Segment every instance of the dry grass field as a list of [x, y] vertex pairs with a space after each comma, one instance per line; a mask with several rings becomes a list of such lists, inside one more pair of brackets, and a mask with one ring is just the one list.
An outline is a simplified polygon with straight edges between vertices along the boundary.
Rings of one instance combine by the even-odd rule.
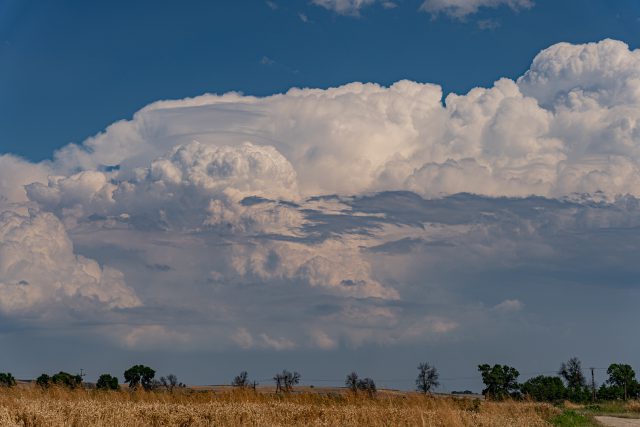
[[522, 402], [487, 402], [475, 399], [436, 397], [426, 397], [411, 393], [401, 395], [381, 392], [376, 398], [335, 393], [302, 392], [289, 395], [276, 395], [270, 392], [234, 391], [213, 392], [207, 391], [181, 390], [173, 393], [163, 392], [107, 392], [92, 390], [79, 390], [51, 389], [44, 391], [34, 387], [18, 387], [11, 389], [0, 389], [0, 426], [235, 426], [240, 425], [263, 426], [480, 426], [498, 427], [503, 426], [546, 426], [560, 411], [551, 405]]

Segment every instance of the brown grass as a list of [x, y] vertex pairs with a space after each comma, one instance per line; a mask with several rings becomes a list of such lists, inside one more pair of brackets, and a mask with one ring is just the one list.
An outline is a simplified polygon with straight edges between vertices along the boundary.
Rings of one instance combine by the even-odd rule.
[[549, 405], [524, 402], [491, 402], [469, 399], [426, 397], [411, 393], [398, 396], [382, 394], [373, 400], [365, 397], [335, 394], [303, 393], [286, 396], [248, 391], [209, 392], [181, 391], [172, 393], [160, 392], [103, 392], [92, 390], [70, 390], [54, 389], [43, 391], [32, 386], [0, 390], [0, 426], [210, 426], [228, 425], [277, 426], [453, 426], [547, 426], [549, 419], [560, 411]]

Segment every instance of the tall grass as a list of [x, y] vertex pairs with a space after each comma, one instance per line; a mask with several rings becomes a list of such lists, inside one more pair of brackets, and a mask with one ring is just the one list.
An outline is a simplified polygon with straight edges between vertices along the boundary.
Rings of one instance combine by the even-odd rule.
[[336, 393], [299, 393], [288, 395], [279, 395], [249, 391], [227, 391], [221, 392], [182, 390], [178, 392], [104, 392], [92, 390], [39, 389], [31, 386], [0, 390], [0, 426], [217, 426], [222, 425], [279, 426], [354, 426], [359, 425], [374, 426], [520, 426], [524, 427], [549, 425], [548, 420], [560, 412], [549, 405], [524, 402], [487, 402], [478, 400], [419, 396], [412, 393], [398, 395], [382, 394], [375, 399]]

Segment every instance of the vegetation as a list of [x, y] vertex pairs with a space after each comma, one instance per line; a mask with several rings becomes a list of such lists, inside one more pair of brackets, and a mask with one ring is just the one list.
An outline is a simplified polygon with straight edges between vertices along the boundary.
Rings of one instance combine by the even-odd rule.
[[[43, 374], [34, 381], [37, 386], [20, 385], [16, 388], [16, 381], [10, 373], [0, 373], [0, 425], [42, 426], [71, 425], [245, 425], [437, 425], [466, 426], [476, 425], [497, 426], [520, 425], [595, 426], [592, 416], [600, 415], [640, 417], [640, 401], [636, 400], [640, 393], [640, 387], [633, 369], [629, 364], [613, 363], [607, 370], [608, 379], [597, 391], [598, 404], [590, 403], [594, 396], [582, 371], [580, 360], [574, 357], [562, 364], [557, 376], [540, 375], [518, 384], [519, 371], [511, 366], [482, 364], [477, 367], [485, 387], [482, 392], [486, 399], [434, 396], [429, 393], [439, 385], [439, 375], [435, 367], [426, 362], [418, 364], [418, 375], [415, 382], [418, 393], [378, 390], [372, 378], [360, 378], [355, 371], [345, 377], [346, 390], [308, 387], [292, 391], [301, 381], [300, 373], [284, 370], [274, 376], [275, 388], [251, 386], [247, 372], [243, 371], [231, 381], [233, 388], [189, 389], [172, 373], [155, 381], [155, 370], [143, 365], [134, 365], [123, 374], [129, 389], [121, 392], [117, 377], [103, 373], [98, 379], [95, 390], [83, 387], [81, 376], [61, 371], [52, 376]], [[473, 394], [468, 389], [456, 394]]]
[[587, 386], [585, 377], [582, 371], [581, 362], [577, 357], [573, 357], [565, 363], [562, 363], [558, 373], [564, 380], [566, 384], [566, 397], [573, 402], [588, 402], [592, 397], [592, 392]]
[[71, 389], [80, 388], [82, 387], [82, 377], [79, 375], [75, 375], [62, 371], [52, 376], [45, 374], [40, 375], [36, 380], [37, 385], [44, 389], [54, 385], [58, 387], [63, 387]]
[[558, 377], [545, 376], [541, 375], [526, 381], [521, 387], [521, 392], [530, 399], [541, 402], [558, 402], [564, 400], [567, 396], [567, 391], [562, 380]]
[[640, 386], [637, 381], [635, 372], [631, 366], [627, 364], [620, 364], [614, 363], [609, 366], [607, 370], [609, 377], [605, 385], [604, 383], [599, 390], [599, 398], [606, 400], [622, 399], [626, 401], [630, 397], [638, 397], [640, 390]]
[[117, 377], [112, 376], [109, 374], [102, 374], [97, 381], [96, 386], [97, 390], [119, 390], [120, 388]]
[[548, 426], [551, 419], [560, 414], [560, 410], [548, 404], [509, 401], [497, 402], [460, 398], [434, 397], [410, 393], [379, 392], [374, 400], [363, 395], [308, 392], [275, 395], [272, 388], [265, 392], [229, 388], [229, 391], [195, 391], [177, 388], [172, 394], [164, 390], [146, 392], [141, 388], [135, 391], [116, 391], [105, 393], [98, 390], [53, 388], [45, 392], [36, 387], [15, 387], [0, 390], [0, 425], [40, 427], [85, 426], [105, 427], [110, 426], [134, 427], [161, 426], [213, 426], [261, 425], [278, 426], [292, 425], [319, 426], [372, 426], [419, 425], [460, 427], [464, 426], [527, 427]]
[[555, 426], [562, 427], [586, 427], [597, 426], [588, 417], [573, 410], [567, 410], [562, 413], [551, 419], [551, 423]]
[[358, 384], [359, 378], [357, 373], [355, 372], [350, 372], [352, 373], [348, 374], [345, 380], [345, 385], [351, 392], [356, 393], [357, 393], [358, 389]]
[[363, 378], [365, 379], [358, 380], [357, 386], [358, 390], [363, 392], [365, 393], [370, 397], [376, 396], [377, 390], [374, 380], [370, 378]]
[[477, 367], [482, 376], [482, 380], [486, 387], [481, 392], [486, 398], [494, 400], [502, 400], [509, 397], [518, 397], [520, 387], [517, 381], [520, 372], [511, 366], [497, 364], [492, 367], [487, 364], [482, 364]]
[[348, 374], [345, 380], [345, 385], [352, 393], [356, 394], [360, 391], [366, 393], [369, 397], [373, 397], [377, 393], [377, 389], [374, 380], [370, 378], [359, 379], [357, 372], [353, 372]]
[[234, 378], [232, 382], [232, 386], [242, 388], [246, 388], [250, 386], [250, 382], [248, 378], [248, 374], [247, 371], [242, 371], [238, 376], [234, 377]]
[[11, 373], [0, 373], [0, 387], [12, 387], [16, 385], [16, 381], [15, 379]]
[[155, 370], [149, 367], [142, 365], [135, 365], [124, 372], [124, 378], [126, 383], [133, 389], [137, 389], [141, 385], [144, 390], [148, 390], [152, 389], [154, 384], [153, 380], [155, 376]]
[[282, 373], [276, 374], [273, 378], [276, 384], [276, 393], [281, 392], [289, 393], [293, 390], [293, 386], [298, 384], [301, 378], [300, 374], [294, 371], [293, 373], [283, 369]]
[[419, 374], [416, 380], [416, 384], [417, 390], [425, 394], [429, 393], [432, 389], [439, 386], [438, 380], [439, 376], [435, 367], [430, 365], [425, 362], [418, 365]]

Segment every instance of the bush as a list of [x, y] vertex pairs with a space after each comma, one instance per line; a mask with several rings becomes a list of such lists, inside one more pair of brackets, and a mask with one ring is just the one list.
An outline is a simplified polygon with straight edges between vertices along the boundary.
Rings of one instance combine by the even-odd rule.
[[0, 373], [0, 386], [5, 387], [12, 387], [16, 385], [16, 381], [15, 379], [11, 373]]
[[567, 397], [567, 390], [560, 378], [555, 376], [554, 377], [541, 375], [530, 379], [521, 386], [522, 393], [531, 399], [542, 402], [553, 402], [562, 400]]
[[36, 380], [36, 384], [44, 389], [44, 388], [48, 388], [51, 384], [51, 378], [49, 375], [42, 373]]
[[109, 374], [102, 374], [99, 378], [96, 384], [96, 388], [100, 390], [118, 390], [120, 389], [117, 377], [112, 376]]
[[51, 383], [58, 386], [65, 387], [72, 389], [82, 386], [82, 377], [79, 375], [73, 375], [64, 371], [60, 371], [60, 372], [56, 374], [51, 377]]

